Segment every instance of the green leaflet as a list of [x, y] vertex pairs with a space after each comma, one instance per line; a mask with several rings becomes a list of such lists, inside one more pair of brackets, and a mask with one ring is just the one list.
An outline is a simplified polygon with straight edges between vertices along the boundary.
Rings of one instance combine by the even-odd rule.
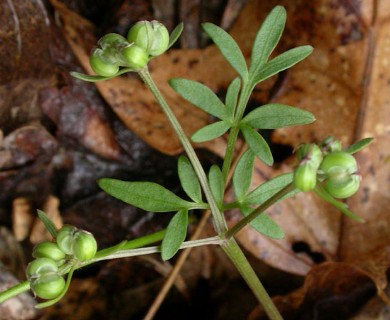
[[201, 25], [205, 31], [210, 37], [217, 46], [223, 55], [229, 63], [237, 72], [243, 79], [247, 78], [248, 72], [246, 62], [242, 53], [236, 42], [234, 40], [228, 33], [221, 28], [211, 23], [205, 23]]
[[221, 207], [222, 205], [224, 193], [224, 183], [222, 173], [220, 169], [217, 165], [212, 165], [210, 169], [208, 179], [209, 177], [209, 182], [210, 188], [218, 206]]
[[198, 203], [202, 203], [201, 187], [197, 176], [194, 170], [192, 165], [188, 159], [188, 158], [184, 156], [180, 156], [178, 162], [178, 173], [181, 184], [183, 189], [190, 198], [194, 201]]
[[290, 126], [307, 124], [315, 121], [313, 114], [307, 111], [296, 108], [290, 106], [274, 103], [276, 104], [268, 104], [257, 108], [249, 113], [242, 121], [242, 123], [246, 123], [255, 128], [262, 129], [273, 129], [286, 127]]
[[251, 59], [250, 71], [251, 75], [256, 74], [258, 71], [266, 62], [279, 41], [285, 26], [286, 18], [286, 10], [281, 6], [276, 6], [268, 15], [263, 23], [260, 28], [257, 34], [253, 45]]
[[254, 159], [255, 157], [253, 152], [249, 148], [242, 156], [239, 160], [235, 169], [233, 176], [233, 185], [235, 193], [237, 199], [240, 199], [245, 196], [249, 188], [251, 183], [254, 165]]
[[373, 138], [365, 138], [353, 144], [344, 150], [346, 152], [353, 154], [360, 151], [368, 145], [373, 142]]
[[312, 53], [314, 47], [307, 45], [303, 46], [291, 49], [279, 55], [267, 63], [254, 74], [253, 75], [253, 86], [260, 82], [265, 80], [270, 77], [274, 75], [291, 67], [299, 62], [303, 60]]
[[46, 213], [40, 210], [37, 210], [37, 213], [40, 220], [41, 220], [45, 227], [49, 232], [52, 236], [54, 238], [58, 237], [57, 236], [57, 229], [55, 225], [51, 219], [46, 215]]
[[[268, 216], [264, 213], [262, 213], [257, 217], [249, 223], [251, 227], [261, 234], [273, 239], [280, 239], [284, 238], [284, 233], [282, 229]], [[253, 210], [252, 208], [241, 208], [241, 212], [244, 216], [248, 216]]]
[[164, 261], [168, 260], [174, 256], [178, 251], [180, 247], [184, 241], [186, 237], [188, 224], [188, 210], [179, 210], [173, 217], [167, 226], [166, 233], [162, 242], [161, 247], [161, 256]]
[[169, 39], [168, 49], [167, 50], [174, 45], [174, 44], [178, 39], [183, 31], [184, 25], [183, 23], [179, 23], [174, 29], [171, 33]]
[[[293, 182], [293, 173], [286, 173], [271, 179], [263, 183], [248, 194], [239, 201], [245, 205], [260, 205], [284, 188]], [[296, 190], [281, 198], [279, 201], [285, 199], [294, 195], [300, 191]]]
[[317, 195], [337, 208], [344, 214], [348, 217], [356, 221], [361, 222], [365, 222], [363, 221], [365, 220], [358, 216], [348, 209], [348, 207], [346, 204], [335, 199], [319, 184], [317, 184], [316, 189], [315, 187], [314, 191]]
[[202, 128], [197, 131], [191, 136], [191, 140], [194, 142], [198, 143], [202, 142], [209, 141], [222, 135], [227, 132], [230, 128], [230, 124], [224, 121], [219, 121], [206, 126]]
[[264, 139], [258, 132], [248, 125], [242, 124], [240, 128], [244, 136], [245, 140], [248, 144], [249, 148], [254, 152], [256, 156], [266, 164], [268, 165], [272, 165], [273, 163], [273, 157], [270, 149], [267, 143]]
[[190, 209], [196, 207], [193, 203], [183, 200], [167, 189], [153, 182], [130, 182], [107, 178], [103, 178], [98, 181], [99, 186], [107, 193], [116, 198], [122, 201], [147, 211], [156, 212], [165, 212], [176, 211], [184, 209]]
[[70, 75], [77, 79], [82, 80], [88, 82], [96, 82], [100, 81], [107, 80], [114, 78], [125, 73], [134, 71], [134, 69], [130, 68], [121, 68], [115, 75], [107, 77], [103, 76], [95, 75], [88, 75], [77, 72], [70, 72]]
[[226, 97], [225, 106], [226, 104], [227, 111], [229, 115], [229, 118], [233, 120], [234, 118], [235, 110], [237, 105], [238, 97], [241, 85], [241, 82], [239, 78], [235, 78], [230, 84], [227, 90]]
[[199, 108], [216, 117], [222, 119], [226, 119], [227, 115], [225, 106], [215, 94], [206, 86], [198, 82], [190, 80], [178, 78], [174, 78], [169, 81], [170, 86], [181, 96], [185, 99], [193, 104]]

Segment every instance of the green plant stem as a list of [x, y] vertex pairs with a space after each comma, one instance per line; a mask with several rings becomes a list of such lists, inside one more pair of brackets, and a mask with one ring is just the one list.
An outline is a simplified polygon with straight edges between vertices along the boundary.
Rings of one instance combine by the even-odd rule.
[[[158, 232], [135, 239], [120, 243], [120, 244], [98, 251], [93, 259], [83, 262], [78, 262], [75, 264], [67, 264], [60, 270], [60, 274], [63, 275], [96, 262], [113, 259], [143, 255], [160, 252], [161, 251], [160, 246], [155, 246], [143, 248], [145, 246], [162, 240], [166, 230], [163, 230]], [[30, 289], [30, 285], [28, 281], [24, 281], [0, 293], [0, 303], [5, 301]], [[179, 247], [182, 249], [202, 246], [207, 245], [221, 245], [225, 242], [218, 236], [185, 242]]]
[[206, 197], [207, 201], [208, 201], [213, 218], [215, 228], [218, 235], [223, 235], [227, 229], [227, 225], [222, 213], [221, 213], [209, 187], [207, 177], [193, 148], [183, 129], [159, 90], [151, 77], [147, 68], [145, 68], [137, 72], [145, 84], [150, 90], [170, 122], [175, 132], [188, 156], [189, 159], [197, 175]]
[[28, 281], [24, 281], [0, 293], [0, 303], [2, 303], [7, 300], [26, 291], [27, 291], [30, 289], [30, 285]]
[[[161, 246], [153, 246], [149, 247], [127, 250], [120, 250], [109, 255], [95, 259], [95, 258], [89, 261], [85, 262], [85, 264], [81, 264], [81, 266], [99, 261], [115, 259], [143, 255], [157, 253], [161, 252]], [[183, 242], [183, 243], [180, 247], [180, 249], [190, 248], [202, 246], [207, 245], [222, 245], [224, 241], [218, 236], [211, 237], [202, 239]]]
[[290, 183], [259, 206], [252, 212], [247, 216], [235, 224], [232, 228], [227, 231], [225, 235], [226, 239], [230, 239], [231, 238], [240, 231], [248, 224], [261, 214], [267, 209], [281, 199], [286, 195], [291, 192], [295, 190], [295, 186], [291, 183]]
[[238, 103], [235, 114], [234, 119], [234, 124], [230, 130], [227, 145], [223, 163], [222, 168], [222, 174], [224, 179], [224, 183], [226, 186], [228, 174], [232, 163], [234, 151], [235, 144], [240, 130], [239, 128], [239, 124], [243, 116], [245, 108], [248, 102], [252, 89], [248, 84], [248, 80], [244, 80], [243, 85]]
[[275, 305], [262, 284], [240, 248], [233, 238], [228, 241], [225, 244], [222, 248], [231, 260], [255, 295], [262, 305], [269, 318], [272, 320], [283, 320], [283, 319]]
[[[95, 258], [103, 260], [103, 258], [108, 256], [116, 252], [121, 249], [129, 250], [130, 249], [137, 248], [157, 242], [162, 240], [165, 234], [165, 228], [164, 230], [153, 233], [139, 238], [127, 241], [122, 242], [118, 245], [103, 249], [97, 252]], [[30, 289], [30, 285], [28, 281], [24, 281], [15, 286], [8, 289], [0, 293], [0, 303], [1, 303], [17, 295]], [[61, 274], [65, 274], [69, 272], [72, 268], [72, 266], [67, 266], [61, 270]], [[83, 263], [79, 263], [77, 269], [92, 263], [90, 260]]]
[[[223, 249], [241, 274], [260, 302], [264, 307], [271, 320], [278, 320], [282, 319], [278, 311], [267, 293], [244, 255], [234, 239], [224, 240], [227, 228], [226, 220], [219, 210], [214, 198], [209, 187], [205, 173], [198, 159], [192, 146], [175, 116], [153, 81], [147, 69], [139, 70], [139, 75], [151, 91], [154, 96], [159, 103], [171, 124], [183, 146], [193, 166], [207, 198], [213, 218], [216, 231], [218, 235], [223, 241], [221, 245]], [[251, 91], [249, 85], [244, 85], [243, 93], [240, 97], [238, 112], [239, 120], [242, 115]], [[234, 145], [231, 141], [230, 147], [227, 151], [230, 159], [224, 167], [229, 169], [232, 161]], [[239, 122], [237, 121], [237, 127]]]

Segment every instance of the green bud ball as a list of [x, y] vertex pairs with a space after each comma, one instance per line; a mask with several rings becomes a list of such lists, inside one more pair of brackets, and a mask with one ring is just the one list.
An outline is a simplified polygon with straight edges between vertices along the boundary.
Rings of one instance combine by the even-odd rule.
[[55, 261], [59, 261], [64, 259], [66, 255], [65, 254], [58, 246], [56, 243], [51, 242], [47, 241], [48, 242], [44, 242], [40, 243], [34, 247], [33, 251], [32, 256], [36, 258], [49, 258]]
[[133, 26], [129, 31], [128, 36], [128, 40], [130, 43], [134, 43], [138, 46], [144, 49], [148, 55], [155, 56], [160, 55], [168, 49], [169, 43], [169, 33], [167, 29], [164, 25], [157, 21], [140, 21]]
[[63, 291], [65, 287], [65, 280], [60, 276], [56, 274], [52, 274], [48, 275], [44, 275], [39, 278], [34, 280], [30, 282], [30, 286], [33, 291], [35, 295], [43, 299], [53, 299], [58, 297]]
[[98, 44], [103, 50], [103, 51], [110, 48], [116, 48], [129, 45], [129, 44], [126, 39], [122, 36], [118, 34], [114, 33], [110, 33], [103, 36], [103, 37], [99, 39]]
[[293, 181], [296, 188], [304, 192], [312, 190], [316, 186], [317, 180], [317, 170], [313, 168], [313, 167], [310, 163], [306, 163], [304, 164], [299, 166], [295, 169], [294, 174]]
[[86, 261], [92, 259], [95, 255], [97, 251], [97, 243], [94, 237], [91, 233], [88, 232], [83, 230], [80, 230], [75, 233], [74, 238], [72, 245], [72, 249], [74, 257], [79, 260], [82, 261]]
[[58, 271], [58, 267], [56, 262], [54, 260], [47, 258], [38, 258], [29, 263], [26, 269], [26, 273], [28, 278], [38, 278], [43, 275], [48, 274], [54, 274]]
[[324, 174], [326, 174], [328, 179], [332, 179], [335, 183], [337, 179], [337, 181], [341, 183], [349, 179], [349, 176], [354, 173], [356, 173], [358, 168], [356, 160], [350, 153], [344, 152], [339, 151], [327, 154], [321, 164], [320, 169]]
[[326, 138], [320, 143], [321, 150], [322, 148], [324, 152], [329, 153], [340, 151], [341, 151], [341, 142], [334, 137], [332, 136], [330, 136]]
[[351, 175], [349, 179], [341, 183], [338, 182], [331, 179], [328, 179], [325, 184], [325, 188], [333, 197], [341, 199], [347, 198], [351, 196], [357, 192], [359, 188], [360, 182], [360, 176], [356, 175]]
[[121, 50], [122, 57], [124, 61], [125, 61], [127, 65], [135, 70], [139, 70], [143, 68], [147, 65], [148, 61], [148, 56], [144, 49], [138, 46], [133, 44], [126, 47]]
[[76, 232], [77, 228], [74, 227], [69, 225], [65, 225], [58, 231], [56, 239], [57, 244], [61, 251], [63, 251], [65, 254], [70, 255], [72, 254], [72, 244], [75, 232]]
[[119, 67], [118, 64], [111, 61], [105, 56], [103, 50], [98, 48], [97, 48], [92, 51], [92, 52], [90, 56], [90, 63], [91, 67], [97, 75], [108, 77], [113, 76], [119, 71]]
[[304, 163], [305, 162], [310, 162], [313, 168], [317, 169], [320, 165], [323, 158], [323, 156], [320, 148], [315, 144], [304, 144], [300, 146], [299, 147], [297, 152], [298, 160]]

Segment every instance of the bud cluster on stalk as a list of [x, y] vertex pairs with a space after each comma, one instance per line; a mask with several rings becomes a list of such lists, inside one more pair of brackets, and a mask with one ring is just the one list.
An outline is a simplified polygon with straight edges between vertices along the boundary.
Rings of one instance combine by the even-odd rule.
[[305, 144], [299, 147], [297, 153], [299, 164], [294, 172], [294, 184], [296, 188], [302, 191], [308, 191], [314, 189], [317, 184], [322, 184], [325, 190], [332, 196], [340, 199], [349, 197], [356, 193], [360, 184], [360, 177], [357, 172], [358, 166], [355, 157], [346, 151], [342, 151], [340, 142], [332, 137], [328, 137], [321, 142], [318, 147], [316, 144]]
[[26, 270], [27, 278], [30, 283], [30, 287], [37, 296], [43, 299], [53, 299], [61, 295], [65, 288], [65, 281], [59, 269], [69, 261], [86, 261], [92, 259], [95, 255], [97, 251], [97, 243], [93, 235], [85, 230], [81, 230], [69, 225], [65, 225], [58, 231], [55, 242], [47, 241], [38, 244], [34, 247], [32, 255], [36, 259], [29, 263]]
[[157, 21], [140, 21], [131, 28], [128, 33], [127, 39], [119, 34], [111, 33], [104, 36], [98, 42], [98, 47], [93, 50], [90, 56], [90, 64], [95, 73], [100, 76], [109, 77], [115, 76], [119, 71], [120, 67], [130, 68], [135, 71], [141, 70], [146, 66], [150, 59], [163, 53], [169, 48], [169, 35], [168, 31], [164, 25]]

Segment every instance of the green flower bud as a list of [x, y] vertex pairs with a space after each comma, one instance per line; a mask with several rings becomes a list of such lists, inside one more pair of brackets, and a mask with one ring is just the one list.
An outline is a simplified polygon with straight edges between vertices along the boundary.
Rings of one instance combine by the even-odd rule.
[[91, 233], [88, 232], [83, 230], [78, 230], [74, 235], [73, 243], [72, 244], [72, 248], [73, 254], [75, 258], [81, 261], [86, 261], [92, 259], [95, 255], [97, 251], [97, 243], [94, 237]]
[[105, 55], [103, 50], [98, 48], [95, 48], [92, 52], [90, 58], [90, 64], [92, 68], [97, 75], [108, 77], [113, 76], [119, 71], [119, 67], [118, 64], [113, 60], [115, 59], [111, 59], [106, 55]]
[[59, 261], [64, 259], [66, 255], [65, 254], [58, 246], [56, 243], [51, 242], [47, 241], [48, 242], [44, 242], [40, 243], [34, 247], [33, 251], [32, 256], [36, 258], [49, 258], [55, 261]]
[[341, 151], [341, 142], [334, 137], [332, 136], [330, 136], [326, 138], [320, 143], [320, 147], [324, 152], [329, 153], [340, 151]]
[[155, 56], [160, 55], [168, 49], [169, 43], [169, 33], [164, 25], [157, 21], [140, 21], [133, 26], [129, 31], [127, 39], [130, 43], [134, 43], [138, 46], [144, 49], [148, 55]]
[[64, 278], [57, 274], [50, 274], [48, 275], [44, 275], [38, 278], [31, 281], [30, 286], [33, 291], [35, 295], [43, 299], [53, 299], [58, 297], [63, 291], [65, 287], [65, 282]]
[[300, 190], [305, 192], [306, 191], [312, 190], [316, 186], [317, 180], [317, 170], [309, 163], [304, 163], [296, 168], [294, 172], [294, 174], [293, 181], [296, 188]]
[[138, 46], [133, 44], [126, 47], [121, 50], [122, 58], [126, 63], [127, 65], [135, 70], [139, 70], [143, 68], [147, 65], [148, 61], [148, 56], [144, 49]]
[[38, 278], [43, 275], [48, 274], [57, 273], [58, 269], [57, 263], [53, 260], [48, 258], [39, 258], [30, 262], [26, 269], [26, 274], [29, 279], [34, 278]]
[[74, 227], [69, 225], [65, 225], [58, 231], [57, 235], [56, 240], [58, 246], [65, 254], [70, 255], [72, 254], [72, 246], [74, 235], [77, 230], [78, 229]]
[[340, 182], [336, 180], [328, 179], [325, 183], [325, 188], [333, 197], [342, 199], [350, 197], [358, 191], [360, 183], [360, 176], [354, 174], [344, 181], [340, 183]]
[[338, 151], [340, 152], [335, 152], [327, 154], [321, 164], [320, 169], [327, 177], [329, 179], [333, 180], [334, 184], [337, 181], [341, 183], [349, 179], [350, 175], [357, 172], [357, 168], [358, 169], [356, 160], [350, 153], [344, 152]]
[[116, 48], [124, 46], [128, 46], [129, 44], [126, 39], [122, 36], [118, 34], [114, 33], [110, 33], [105, 35], [98, 41], [98, 46], [102, 48], [104, 50], [103, 51], [110, 48]]
[[300, 146], [299, 147], [297, 153], [298, 160], [302, 163], [309, 162], [312, 166], [313, 168], [317, 169], [320, 165], [323, 158], [322, 152], [321, 151], [319, 147], [315, 144], [304, 144]]

